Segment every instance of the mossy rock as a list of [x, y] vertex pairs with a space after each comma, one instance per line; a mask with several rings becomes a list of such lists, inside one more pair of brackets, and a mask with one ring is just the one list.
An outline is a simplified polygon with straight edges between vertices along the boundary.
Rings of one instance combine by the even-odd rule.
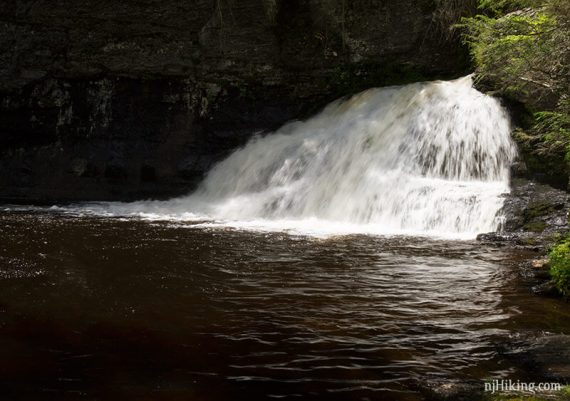
[[547, 223], [541, 219], [547, 217], [555, 212], [557, 209], [556, 205], [551, 204], [547, 203], [533, 203], [528, 206], [523, 213], [524, 221], [523, 230], [531, 232], [540, 233], [544, 231], [547, 227]]
[[546, 216], [557, 210], [555, 205], [546, 203], [534, 203], [529, 205], [525, 211], [525, 216], [529, 219]]
[[525, 231], [533, 232], [537, 233], [541, 233], [545, 230], [547, 226], [546, 222], [542, 221], [534, 221], [532, 222], [526, 223], [523, 227]]

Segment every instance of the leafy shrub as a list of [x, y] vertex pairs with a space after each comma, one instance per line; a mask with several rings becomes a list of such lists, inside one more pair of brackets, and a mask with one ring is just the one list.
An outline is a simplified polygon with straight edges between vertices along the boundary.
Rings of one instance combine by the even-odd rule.
[[496, 14], [502, 14], [513, 11], [535, 6], [541, 5], [544, 1], [532, 0], [479, 0], [479, 8], [483, 10], [488, 10]]
[[482, 9], [481, 14], [468, 18], [464, 18], [461, 25], [465, 30], [465, 40], [469, 47], [479, 75], [493, 82], [496, 88], [516, 98], [526, 95], [535, 105], [540, 102], [534, 97], [547, 98], [554, 107], [559, 100], [569, 96], [570, 74], [569, 66], [570, 58], [570, 2], [566, 0], [480, 0], [479, 5]]
[[464, 20], [468, 33], [466, 40], [470, 47], [472, 56], [476, 64], [479, 75], [493, 82], [504, 93], [516, 98], [524, 96], [539, 96], [540, 99], [549, 97], [554, 89], [551, 77], [554, 72], [555, 64], [545, 64], [544, 60], [554, 53], [554, 44], [550, 37], [552, 32], [555, 28], [555, 19], [543, 12], [534, 10], [517, 11], [498, 18], [481, 15]]
[[563, 295], [570, 296], [570, 237], [567, 238], [554, 247], [549, 254], [550, 274], [558, 289]]
[[536, 122], [532, 130], [543, 135], [544, 154], [550, 154], [559, 151], [564, 153], [565, 162], [570, 162], [570, 114], [563, 112], [553, 111], [555, 112], [546, 111], [535, 113], [535, 120]]

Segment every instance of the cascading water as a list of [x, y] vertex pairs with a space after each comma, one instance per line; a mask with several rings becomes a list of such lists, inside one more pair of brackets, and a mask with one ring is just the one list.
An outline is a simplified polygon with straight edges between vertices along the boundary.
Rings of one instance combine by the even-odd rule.
[[500, 222], [499, 212], [503, 204], [502, 195], [509, 191], [509, 167], [517, 152], [510, 138], [510, 125], [508, 117], [498, 101], [475, 90], [470, 76], [455, 81], [422, 83], [405, 86], [368, 90], [347, 100], [336, 101], [308, 121], [290, 123], [270, 135], [254, 139], [212, 169], [198, 190], [190, 196], [166, 202], [145, 202], [111, 207], [115, 212], [146, 213], [183, 217], [201, 217], [215, 220], [248, 222], [252, 225], [271, 228], [334, 227], [332, 231], [414, 234], [467, 237], [497, 229]]

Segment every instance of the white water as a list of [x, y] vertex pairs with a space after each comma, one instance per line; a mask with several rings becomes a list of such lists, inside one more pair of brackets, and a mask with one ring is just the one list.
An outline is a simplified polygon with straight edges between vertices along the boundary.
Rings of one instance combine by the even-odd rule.
[[206, 219], [209, 225], [224, 225], [260, 229], [336, 233], [356, 232], [394, 234], [413, 234], [468, 238], [480, 233], [496, 230], [501, 220], [499, 213], [503, 203], [501, 195], [509, 191], [509, 167], [517, 152], [510, 138], [510, 120], [497, 101], [473, 89], [471, 78], [467, 77], [451, 82], [436, 82], [369, 90], [345, 100], [332, 103], [319, 114], [307, 121], [290, 123], [272, 134], [254, 139], [212, 169], [198, 190], [189, 196], [165, 202], [145, 202], [99, 205], [94, 209], [115, 214], [135, 214], [158, 219]]

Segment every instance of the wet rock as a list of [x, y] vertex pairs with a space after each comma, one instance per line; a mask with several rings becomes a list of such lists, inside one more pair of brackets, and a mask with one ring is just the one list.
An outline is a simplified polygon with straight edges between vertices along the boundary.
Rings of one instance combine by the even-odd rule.
[[482, 383], [475, 381], [467, 381], [463, 382], [459, 381], [440, 380], [434, 379], [436, 380], [429, 380], [427, 384], [420, 385], [419, 390], [424, 396], [426, 400], [433, 401], [479, 401], [482, 399], [483, 387]]
[[511, 176], [515, 178], [523, 178], [527, 177], [528, 173], [528, 169], [526, 163], [523, 162], [525, 161], [517, 160], [511, 167]]
[[534, 270], [534, 277], [539, 280], [550, 280], [551, 278], [550, 271], [547, 269], [543, 269], [539, 270]]
[[543, 245], [553, 242], [558, 236], [566, 234], [568, 230], [569, 194], [564, 191], [543, 184], [539, 184], [525, 179], [517, 178], [512, 181], [512, 191], [506, 197], [504, 206], [502, 210], [505, 220], [497, 236], [501, 238], [509, 239], [517, 244], [530, 246]]
[[540, 259], [535, 259], [531, 261], [531, 266], [536, 269], [543, 269], [548, 267], [548, 259], [546, 258], [542, 258]]
[[480, 234], [476, 237], [478, 241], [489, 242], [494, 242], [498, 243], [505, 242], [513, 242], [517, 240], [518, 238], [519, 237], [514, 234], [506, 234], [494, 232], [490, 232], [492, 233], [486, 233]]
[[[555, 284], [551, 281], [547, 281], [540, 284], [533, 286], [531, 289], [534, 294], [543, 296], [552, 297], [559, 297], [560, 295], [559, 291], [557, 289]], [[548, 278], [549, 279], [551, 277], [547, 276], [542, 278]]]
[[525, 359], [539, 371], [541, 375], [564, 383], [570, 381], [570, 336], [566, 335], [550, 335], [539, 338], [524, 354]]

